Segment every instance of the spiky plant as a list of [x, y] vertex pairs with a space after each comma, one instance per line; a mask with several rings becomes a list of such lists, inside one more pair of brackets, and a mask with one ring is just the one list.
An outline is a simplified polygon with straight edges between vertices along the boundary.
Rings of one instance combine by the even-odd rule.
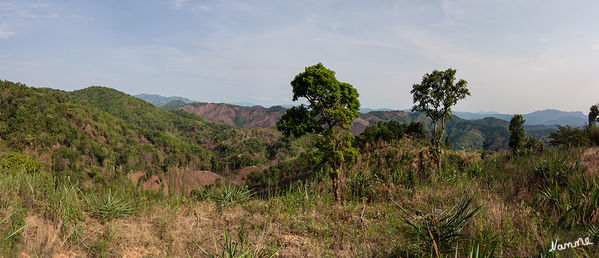
[[117, 193], [115, 191], [114, 195], [110, 189], [106, 194], [92, 195], [87, 199], [89, 203], [91, 208], [91, 212], [93, 216], [103, 221], [108, 221], [113, 219], [123, 217], [132, 214], [134, 210], [133, 206], [130, 201], [128, 201]]
[[221, 189], [213, 193], [210, 197], [216, 202], [223, 204], [229, 204], [241, 202], [244, 202], [250, 199], [253, 195], [252, 191], [245, 186], [223, 185]]
[[404, 213], [403, 220], [415, 231], [410, 234], [416, 239], [424, 240], [426, 250], [432, 246], [436, 252], [451, 252], [456, 242], [467, 238], [468, 237], [460, 232], [468, 225], [471, 220], [480, 210], [481, 205], [471, 209], [470, 206], [473, 200], [474, 196], [463, 195], [458, 202], [450, 209], [435, 210], [428, 214], [424, 214], [420, 211], [408, 210], [396, 203]]

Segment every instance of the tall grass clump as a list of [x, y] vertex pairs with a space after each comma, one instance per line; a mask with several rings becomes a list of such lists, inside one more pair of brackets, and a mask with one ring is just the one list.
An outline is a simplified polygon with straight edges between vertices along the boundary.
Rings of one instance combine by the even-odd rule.
[[206, 257], [213, 258], [219, 257], [226, 258], [240, 258], [245, 257], [249, 258], [256, 257], [266, 257], [270, 258], [275, 256], [276, 252], [269, 253], [263, 254], [260, 249], [251, 250], [247, 241], [246, 237], [240, 232], [240, 238], [239, 242], [234, 241], [231, 237], [226, 230], [223, 230], [223, 237], [222, 241], [218, 242], [216, 238], [213, 234], [214, 253], [210, 252], [199, 245], [197, 242], [196, 245], [202, 252]]
[[25, 215], [23, 210], [14, 210], [4, 217], [0, 216], [0, 235], [0, 257], [8, 256], [13, 256], [12, 251], [14, 250], [14, 246], [17, 244], [20, 239], [20, 234], [27, 225], [24, 220]]

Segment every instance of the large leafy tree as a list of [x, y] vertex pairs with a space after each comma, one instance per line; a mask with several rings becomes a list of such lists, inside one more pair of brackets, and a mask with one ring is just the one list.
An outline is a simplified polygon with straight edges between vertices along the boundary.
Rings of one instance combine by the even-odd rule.
[[328, 170], [333, 182], [335, 197], [340, 203], [340, 177], [345, 165], [354, 162], [357, 155], [357, 150], [351, 146], [354, 138], [349, 130], [354, 118], [358, 117], [359, 104], [357, 91], [350, 84], [338, 81], [335, 76], [335, 72], [319, 63], [313, 66], [306, 67], [304, 72], [297, 75], [291, 82], [293, 96], [292, 100], [296, 101], [301, 98], [305, 98], [307, 105], [302, 104], [288, 109], [277, 123], [277, 129], [287, 136], [291, 135], [298, 136], [308, 133], [314, 133], [320, 137], [316, 145], [321, 155], [317, 161]]
[[424, 74], [421, 84], [414, 84], [411, 93], [413, 97], [414, 106], [412, 107], [412, 111], [416, 111], [423, 112], [426, 116], [430, 118], [433, 129], [431, 133], [434, 146], [434, 157], [437, 163], [437, 167], [440, 171], [441, 165], [441, 151], [440, 147], [445, 128], [445, 121], [452, 118], [451, 111], [451, 107], [455, 105], [460, 100], [471, 94], [467, 88], [467, 82], [462, 79], [456, 81], [455, 75], [456, 70], [451, 68], [444, 71], [435, 70], [430, 73]]
[[525, 135], [525, 131], [524, 127], [525, 120], [522, 115], [516, 114], [511, 118], [509, 126], [510, 135], [509, 142], [509, 146], [512, 153], [516, 153], [523, 147], [524, 143]]

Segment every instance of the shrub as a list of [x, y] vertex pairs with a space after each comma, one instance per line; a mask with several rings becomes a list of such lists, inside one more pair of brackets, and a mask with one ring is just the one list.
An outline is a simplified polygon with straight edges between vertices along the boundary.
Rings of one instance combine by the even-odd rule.
[[587, 132], [580, 128], [575, 128], [568, 126], [558, 126], [558, 130], [550, 134], [550, 145], [555, 146], [563, 146], [570, 147], [585, 146], [590, 144], [590, 140]]
[[545, 147], [544, 145], [538, 138], [529, 136], [525, 139], [522, 152], [530, 154], [531, 153], [536, 153], [543, 152]]
[[4, 155], [0, 158], [0, 170], [13, 173], [22, 168], [26, 173], [33, 173], [38, 172], [41, 168], [41, 164], [34, 158], [24, 154], [12, 152], [13, 153], [8, 153]]

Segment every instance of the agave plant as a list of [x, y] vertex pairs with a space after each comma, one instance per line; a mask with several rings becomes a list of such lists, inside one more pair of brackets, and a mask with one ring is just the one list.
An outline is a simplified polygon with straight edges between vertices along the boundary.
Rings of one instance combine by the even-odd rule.
[[468, 225], [471, 220], [480, 210], [481, 205], [471, 209], [470, 206], [474, 197], [467, 197], [465, 194], [451, 209], [439, 210], [435, 210], [429, 214], [423, 214], [419, 211], [408, 210], [396, 203], [404, 213], [403, 220], [415, 231], [410, 234], [415, 238], [424, 240], [427, 249], [432, 246], [437, 254], [440, 252], [451, 252], [454, 246], [457, 241], [463, 240], [468, 237], [460, 232]]
[[93, 195], [87, 199], [92, 209], [91, 211], [93, 216], [103, 221], [108, 221], [113, 219], [123, 217], [132, 214], [134, 210], [133, 206], [130, 201], [126, 200], [116, 193], [113, 194], [110, 189], [106, 194], [102, 195]]
[[224, 185], [220, 190], [214, 193], [210, 196], [213, 200], [219, 203], [227, 204], [231, 204], [237, 202], [244, 202], [250, 199], [253, 195], [251, 190], [244, 186], [232, 186]]

